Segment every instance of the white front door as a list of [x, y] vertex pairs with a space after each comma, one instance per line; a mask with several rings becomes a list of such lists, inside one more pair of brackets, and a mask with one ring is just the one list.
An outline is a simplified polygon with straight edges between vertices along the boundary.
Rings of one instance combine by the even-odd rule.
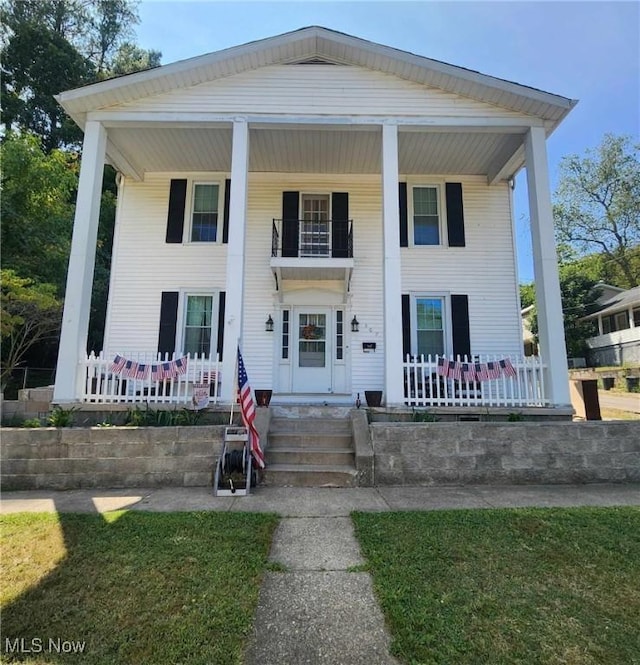
[[331, 351], [332, 329], [332, 320], [330, 308], [312, 307], [294, 309], [294, 319], [293, 332], [294, 336], [293, 373], [293, 391], [304, 393], [329, 393], [332, 389], [332, 355]]

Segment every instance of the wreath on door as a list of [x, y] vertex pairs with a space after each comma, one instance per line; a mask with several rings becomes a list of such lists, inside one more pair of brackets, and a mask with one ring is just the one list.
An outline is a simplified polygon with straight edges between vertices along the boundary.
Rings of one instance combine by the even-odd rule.
[[302, 336], [305, 340], [315, 340], [320, 339], [321, 336], [319, 327], [313, 324], [308, 324], [302, 328], [301, 332]]

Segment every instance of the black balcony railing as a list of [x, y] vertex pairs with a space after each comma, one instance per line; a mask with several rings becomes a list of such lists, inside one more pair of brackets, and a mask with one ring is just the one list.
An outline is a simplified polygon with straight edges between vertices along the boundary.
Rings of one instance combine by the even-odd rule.
[[272, 257], [353, 258], [353, 245], [352, 220], [289, 220], [273, 219], [272, 232]]

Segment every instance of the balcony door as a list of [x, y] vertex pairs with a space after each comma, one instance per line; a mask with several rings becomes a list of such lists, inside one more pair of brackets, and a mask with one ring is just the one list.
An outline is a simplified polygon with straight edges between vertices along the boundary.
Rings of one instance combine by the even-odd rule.
[[328, 393], [332, 391], [332, 356], [331, 351], [332, 325], [331, 308], [309, 307], [294, 309], [294, 320], [293, 391], [301, 393]]
[[331, 231], [329, 211], [330, 207], [330, 195], [314, 195], [302, 194], [302, 219], [300, 225], [299, 249], [301, 257], [331, 257]]

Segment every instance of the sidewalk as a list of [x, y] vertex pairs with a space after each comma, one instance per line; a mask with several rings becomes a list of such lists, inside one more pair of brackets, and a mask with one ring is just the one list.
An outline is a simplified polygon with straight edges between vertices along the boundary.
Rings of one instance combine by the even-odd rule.
[[0, 511], [4, 513], [23, 511], [98, 512], [127, 509], [145, 511], [254, 511], [279, 513], [282, 517], [273, 539], [270, 558], [280, 572], [267, 571], [261, 588], [252, 631], [245, 654], [245, 665], [280, 665], [284, 663], [306, 665], [398, 665], [389, 653], [390, 637], [375, 596], [370, 574], [357, 569], [364, 563], [349, 515], [351, 511], [384, 511], [541, 506], [593, 506], [640, 505], [640, 484], [615, 485], [539, 486], [392, 487], [335, 489], [263, 487], [257, 489], [245, 498], [213, 497], [211, 488], [173, 488], [138, 490], [114, 490], [38, 491], [5, 493], [1, 498]]
[[6, 492], [0, 495], [0, 512], [102, 512], [127, 509], [160, 512], [202, 511], [273, 512], [286, 517], [334, 517], [347, 516], [353, 511], [431, 510], [440, 509], [516, 507], [537, 506], [546, 507], [640, 505], [640, 484], [584, 484], [580, 485], [453, 486], [421, 487], [415, 486], [390, 486], [370, 488], [320, 488], [262, 487], [255, 489], [246, 497], [214, 497], [209, 487], [181, 488], [53, 491], [49, 490]]

